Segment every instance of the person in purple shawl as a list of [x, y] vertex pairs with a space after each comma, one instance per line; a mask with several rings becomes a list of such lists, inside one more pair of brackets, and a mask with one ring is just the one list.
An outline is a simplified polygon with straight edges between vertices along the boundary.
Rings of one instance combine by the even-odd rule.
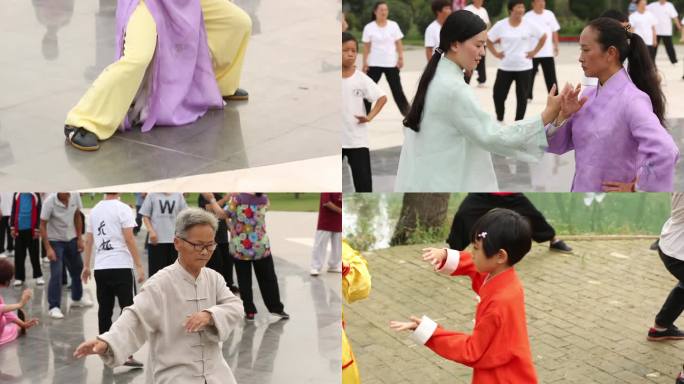
[[[672, 137], [665, 128], [665, 97], [660, 87], [655, 68], [644, 42], [639, 36], [630, 32], [616, 20], [602, 17], [592, 21], [583, 31], [580, 37], [581, 54], [579, 60], [586, 77], [597, 77], [600, 83], [595, 87], [587, 87], [580, 98], [564, 102], [557, 120], [547, 126], [548, 152], [562, 154], [574, 149], [576, 169], [571, 191], [586, 192], [611, 191], [672, 191], [675, 168], [679, 155], [679, 151]], [[629, 58], [629, 66], [627, 71], [622, 64]]]
[[252, 22], [247, 14], [229, 0], [118, 0], [116, 18], [116, 42], [118, 60], [106, 68], [67, 116], [64, 129], [68, 142], [78, 149], [90, 151], [99, 149], [99, 141], [109, 139], [118, 129], [127, 130], [133, 125], [141, 125], [143, 133], [151, 130], [153, 126], [177, 126], [195, 122], [211, 108], [222, 108], [225, 100], [247, 100], [248, 93], [239, 87], [243, 61], [251, 32]]

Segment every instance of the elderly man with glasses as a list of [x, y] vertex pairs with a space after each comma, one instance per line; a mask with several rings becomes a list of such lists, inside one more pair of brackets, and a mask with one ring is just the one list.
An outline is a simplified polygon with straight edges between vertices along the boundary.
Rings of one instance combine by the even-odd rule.
[[82, 343], [73, 354], [77, 358], [97, 353], [108, 366], [114, 367], [122, 364], [128, 356], [140, 348], [146, 341], [150, 342], [146, 383], [172, 382], [217, 384], [222, 383], [236, 383], [231, 370], [222, 354], [220, 344], [242, 320], [242, 301], [232, 293], [219, 273], [205, 267], [217, 245], [214, 240], [217, 227], [217, 220], [214, 215], [198, 208], [189, 208], [182, 211], [177, 218], [174, 245], [179, 257], [175, 263], [159, 271], [145, 283], [134, 299], [133, 305], [126, 307], [108, 331], [95, 339]]

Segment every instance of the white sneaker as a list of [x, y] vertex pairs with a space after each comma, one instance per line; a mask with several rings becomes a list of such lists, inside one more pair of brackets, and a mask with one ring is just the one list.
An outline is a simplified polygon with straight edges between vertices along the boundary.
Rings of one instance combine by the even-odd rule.
[[327, 272], [332, 273], [341, 273], [342, 271], [343, 270], [339, 267], [329, 267], [327, 271]]
[[45, 283], [45, 281], [43, 277], [40, 277], [36, 279], [36, 284], [40, 286], [44, 285]]
[[64, 318], [64, 316], [59, 307], [55, 307], [49, 310], [49, 316], [56, 319], [60, 319]]
[[320, 272], [319, 270], [315, 269], [311, 269], [310, 271], [310, 275], [313, 276], [318, 276]]
[[0, 254], [0, 259], [3, 259], [8, 257], [6, 253], [7, 252], [3, 252], [1, 253]]
[[13, 284], [16, 287], [21, 286], [23, 283], [23, 281], [21, 280], [15, 280]]
[[42, 263], [45, 264], [49, 264], [50, 261], [49, 260], [47, 257], [43, 257], [42, 259]]
[[84, 297], [83, 296], [81, 300], [72, 300], [71, 305], [73, 307], [89, 307], [93, 306], [93, 302], [88, 299]]

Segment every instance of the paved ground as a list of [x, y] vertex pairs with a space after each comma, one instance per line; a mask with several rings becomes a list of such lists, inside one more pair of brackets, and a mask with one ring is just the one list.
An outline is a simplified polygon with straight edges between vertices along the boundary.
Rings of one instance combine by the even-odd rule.
[[[525, 287], [528, 324], [534, 361], [541, 383], [672, 383], [684, 360], [684, 341], [655, 343], [646, 341], [646, 333], [658, 309], [675, 283], [674, 279], [664, 268], [656, 252], [647, 250], [652, 240], [596, 241], [570, 241], [576, 253], [571, 255], [548, 252], [547, 244], [535, 246], [519, 265], [518, 271]], [[373, 279], [373, 291], [367, 300], [344, 306], [348, 332], [360, 367], [364, 384], [453, 383], [469, 382], [472, 371], [468, 368], [443, 359], [424, 347], [415, 344], [404, 334], [396, 334], [388, 328], [388, 320], [405, 318], [410, 315], [426, 314], [448, 328], [471, 331], [476, 302], [468, 279], [445, 277], [432, 272], [420, 259], [420, 245], [386, 249], [366, 254]]]
[[[318, 213], [269, 212], [267, 219], [281, 295], [286, 310], [292, 317], [287, 321], [278, 321], [267, 313], [255, 280], [253, 284], [255, 303], [259, 312], [254, 323], [245, 323], [237, 326], [223, 345], [223, 353], [238, 382], [244, 384], [291, 383], [326, 384], [339, 384], [341, 363], [340, 346], [341, 321], [340, 274], [327, 273], [315, 278], [308, 275], [309, 263]], [[47, 290], [45, 286], [38, 288], [33, 280], [28, 280], [27, 285], [34, 289], [34, 296], [27, 309], [29, 317], [38, 317], [41, 323], [29, 331], [28, 335], [0, 348], [0, 383], [60, 384], [91, 383], [145, 383], [144, 371], [121, 367], [106, 370], [98, 357], [92, 356], [77, 360], [72, 357], [73, 352], [80, 343], [97, 335], [97, 305], [86, 309], [70, 307], [69, 291], [63, 291], [62, 304], [65, 320], [53, 320], [47, 316]], [[1, 288], [0, 293], [8, 303], [16, 303], [21, 293], [20, 288]], [[96, 288], [93, 279], [85, 286], [85, 293], [95, 301]], [[145, 344], [134, 356], [145, 363], [149, 344]], [[142, 250], [145, 234], [144, 230], [137, 236], [138, 246]], [[27, 260], [27, 276], [32, 276], [31, 264]], [[48, 279], [49, 265], [43, 265], [42, 270]], [[143, 262], [147, 271], [147, 255], [142, 252]], [[306, 361], [307, 369], [301, 369], [302, 361]]]
[[[512, 160], [497, 155], [493, 156], [494, 164], [501, 189], [550, 192], [561, 192], [570, 190], [574, 169], [574, 151], [561, 156], [546, 154], [539, 163], [530, 164]], [[379, 83], [390, 99], [380, 114], [370, 125], [369, 134], [374, 190], [380, 192], [394, 191], [394, 184], [403, 137], [402, 118], [392, 98], [387, 82], [383, 79]], [[678, 44], [676, 48], [680, 63], [676, 65], [671, 64], [661, 48], [656, 61], [664, 83], [663, 89], [668, 99], [668, 112], [669, 129], [674, 136], [682, 152], [684, 152], [684, 111], [682, 97], [684, 86], [682, 62], [684, 58], [684, 46]], [[582, 74], [578, 61], [580, 47], [575, 43], [561, 43], [560, 54], [556, 61], [557, 76], [560, 83], [568, 82], [576, 84], [581, 82]], [[405, 53], [406, 67], [401, 71], [402, 84], [407, 98], [411, 101], [426, 62], [423, 48], [409, 47]], [[474, 79], [471, 85], [484, 110], [495, 116], [492, 91], [498, 64], [498, 60], [489, 53], [486, 58], [487, 76], [486, 88], [476, 88]], [[535, 82], [534, 94], [536, 98], [528, 105], [526, 116], [542, 113], [546, 100], [546, 90], [541, 70]], [[506, 104], [505, 122], [513, 122], [515, 107], [515, 94], [512, 86]], [[343, 192], [354, 191], [350, 173], [345, 163], [343, 167]], [[684, 188], [684, 163], [680, 163], [677, 172], [676, 188], [680, 190]]]

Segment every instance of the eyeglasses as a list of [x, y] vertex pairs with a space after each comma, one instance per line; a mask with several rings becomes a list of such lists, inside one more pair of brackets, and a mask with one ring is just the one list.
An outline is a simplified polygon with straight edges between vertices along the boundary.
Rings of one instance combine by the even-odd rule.
[[204, 250], [206, 250], [210, 252], [212, 252], [216, 249], [218, 244], [214, 243], [207, 245], [202, 244], [198, 244], [191, 242], [184, 238], [180, 237], [177, 237], [180, 239], [186, 242], [191, 245], [196, 252], [200, 253]]

